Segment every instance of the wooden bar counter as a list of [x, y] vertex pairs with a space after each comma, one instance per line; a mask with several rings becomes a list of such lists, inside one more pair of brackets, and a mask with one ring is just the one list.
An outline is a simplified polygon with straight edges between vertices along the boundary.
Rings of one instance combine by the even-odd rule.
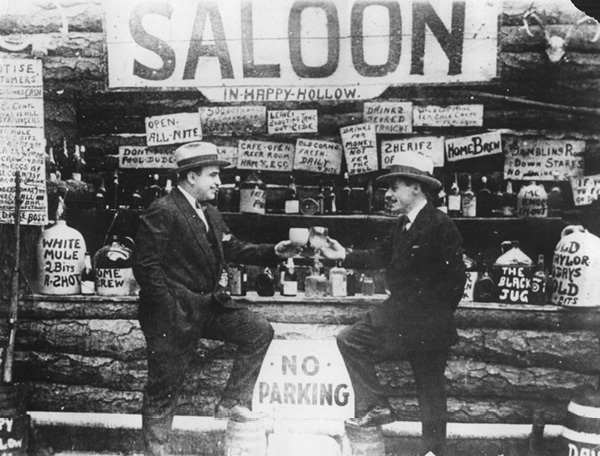
[[[454, 422], [505, 423], [530, 423], [534, 411], [541, 412], [547, 423], [561, 423], [572, 395], [578, 391], [596, 386], [600, 369], [600, 354], [597, 329], [600, 325], [600, 312], [595, 309], [576, 310], [547, 306], [462, 302], [456, 313], [460, 342], [454, 347], [446, 373], [448, 382], [450, 420]], [[15, 378], [29, 386], [28, 410], [118, 413], [139, 413], [146, 376], [145, 342], [137, 320], [137, 297], [67, 296], [32, 295], [23, 298], [20, 305]], [[385, 299], [385, 295], [308, 299], [303, 295], [295, 297], [261, 297], [252, 292], [245, 297], [235, 298], [272, 321], [278, 339], [331, 339], [346, 325], [353, 323], [371, 307], [378, 305]], [[179, 415], [210, 415], [215, 401], [223, 387], [231, 364], [232, 345], [201, 339], [198, 347], [197, 367], [186, 383], [186, 392], [180, 403]], [[401, 360], [379, 364], [378, 371], [381, 381], [387, 388], [400, 420], [419, 420], [413, 379], [408, 363]]]

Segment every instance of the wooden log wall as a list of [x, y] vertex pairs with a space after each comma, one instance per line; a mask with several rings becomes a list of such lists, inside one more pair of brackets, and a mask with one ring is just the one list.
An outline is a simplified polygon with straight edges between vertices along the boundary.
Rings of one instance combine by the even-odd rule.
[[[572, 395], [585, 389], [595, 388], [600, 370], [600, 351], [596, 330], [600, 317], [598, 311], [570, 312], [551, 306], [543, 307], [463, 303], [457, 312], [460, 341], [453, 349], [447, 372], [451, 421], [461, 422], [528, 423], [534, 411], [542, 412], [548, 423], [561, 423]], [[116, 413], [139, 413], [146, 376], [145, 345], [136, 317], [137, 305], [136, 298], [120, 298], [45, 297], [39, 295], [22, 303], [23, 320], [19, 329], [16, 371], [17, 378], [29, 385], [29, 409], [34, 410], [50, 410]], [[278, 339], [330, 340], [345, 326], [354, 322], [370, 307], [378, 304], [384, 298], [328, 298], [326, 302], [304, 301], [300, 298], [260, 298], [253, 294], [242, 299], [254, 310], [272, 320]], [[202, 340], [198, 347], [196, 369], [186, 381], [185, 393], [179, 407], [179, 414], [210, 415], [214, 404], [224, 386], [231, 364], [233, 347], [219, 342]], [[408, 363], [400, 361], [379, 364], [378, 373], [401, 420], [419, 420], [414, 381]]]
[[[549, 422], [560, 422], [572, 393], [583, 388], [596, 386], [599, 366], [595, 313], [589, 318], [553, 310], [478, 309], [463, 305], [458, 313], [461, 339], [447, 370], [452, 421], [530, 422], [532, 410], [542, 410]], [[211, 104], [197, 91], [113, 92], [106, 90], [105, 46], [101, 0], [71, 0], [63, 8], [70, 24], [68, 40], [61, 42], [60, 17], [46, 0], [31, 0], [29, 16], [0, 16], [0, 33], [8, 41], [32, 40], [33, 45], [21, 52], [1, 54], [24, 58], [37, 57], [43, 60], [45, 129], [49, 145], [85, 144], [89, 169], [87, 179], [94, 186], [100, 174], [109, 175], [117, 166], [118, 145], [144, 145], [144, 117], [194, 110]], [[481, 103], [485, 105], [483, 129], [432, 129], [421, 133], [455, 136], [502, 129], [505, 134], [584, 139], [587, 143], [585, 159], [587, 174], [600, 173], [597, 107], [600, 101], [600, 42], [593, 43], [584, 37], [595, 32], [592, 25], [583, 26], [570, 42], [566, 58], [556, 65], [547, 60], [541, 35], [530, 37], [522, 27], [522, 16], [532, 2], [503, 0], [499, 25], [498, 77], [489, 83], [443, 86], [389, 87], [378, 100], [411, 100], [415, 105]], [[80, 301], [69, 299], [23, 301], [24, 320], [19, 329], [16, 377], [30, 385], [30, 410], [49, 410], [139, 413], [145, 375], [144, 342], [136, 320], [135, 300]], [[314, 306], [252, 303], [252, 307], [274, 321], [279, 338], [331, 338], [340, 328], [352, 322], [371, 304]], [[215, 397], [223, 386], [231, 360], [230, 346], [206, 342], [198, 350], [198, 372], [190, 378], [180, 412], [190, 414], [210, 414]], [[470, 221], [459, 222], [468, 247], [475, 251], [527, 230], [530, 241], [524, 248], [549, 254], [565, 221], [545, 221], [530, 227], [528, 222], [512, 220], [477, 225]], [[362, 122], [362, 102], [265, 103], [268, 109], [318, 109], [318, 138], [339, 140], [339, 127]], [[379, 374], [392, 393], [395, 407], [402, 419], [418, 419], [414, 385], [406, 362], [382, 364]], [[564, 36], [582, 14], [566, 0], [553, 0], [532, 4], [546, 11], [550, 32]], [[365, 221], [357, 231], [355, 219], [322, 219], [340, 234], [336, 237], [359, 246], [365, 237], [356, 238], [356, 232], [382, 233], [389, 222], [375, 220], [365, 231]], [[279, 224], [268, 218], [243, 219], [232, 216], [228, 219], [240, 236], [258, 240], [269, 231], [255, 229], [269, 223], [281, 234], [293, 220]], [[1, 311], [7, 307], [12, 227], [0, 226]], [[444, 180], [455, 171], [476, 174], [500, 175], [502, 167], [496, 158], [472, 164], [453, 165], [439, 171]], [[33, 252], [39, 228], [24, 227], [22, 269], [25, 277], [30, 277], [34, 268]], [[90, 244], [97, 247], [101, 236], [97, 222], [84, 207], [70, 219], [82, 229], [99, 234]], [[597, 235], [600, 231], [597, 205], [569, 214]], [[299, 182], [309, 193], [317, 181], [309, 175], [298, 175]], [[147, 178], [149, 173], [132, 171], [123, 180], [129, 184]], [[274, 173], [268, 175], [271, 184], [283, 183], [285, 176]], [[237, 136], [207, 139], [235, 145]], [[365, 180], [356, 176], [352, 184], [361, 189]], [[224, 182], [232, 182], [233, 173], [224, 173]], [[245, 139], [267, 139], [262, 134]]]

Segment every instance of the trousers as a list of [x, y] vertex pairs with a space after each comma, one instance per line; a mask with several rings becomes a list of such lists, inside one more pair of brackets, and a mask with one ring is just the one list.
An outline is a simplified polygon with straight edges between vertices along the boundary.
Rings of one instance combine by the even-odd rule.
[[160, 334], [145, 332], [148, 366], [148, 380], [143, 392], [142, 421], [142, 431], [146, 456], [166, 456], [173, 419], [186, 376], [192, 368], [196, 354], [199, 337], [232, 343], [238, 345], [232, 368], [220, 400], [228, 406], [239, 403], [250, 407], [254, 387], [263, 361], [275, 332], [270, 323], [263, 317], [247, 309], [231, 309], [221, 308], [211, 310], [202, 321], [201, 327], [194, 336], [186, 337], [172, 333]]
[[376, 363], [396, 359], [408, 359], [414, 376], [422, 426], [421, 446], [423, 455], [431, 450], [436, 456], [443, 456], [446, 446], [447, 404], [445, 370], [448, 358], [448, 350], [420, 352], [382, 351], [385, 344], [385, 331], [372, 325], [369, 316], [340, 332], [336, 338], [339, 350], [345, 362], [355, 393], [356, 416], [361, 416], [374, 406], [389, 406], [388, 397], [378, 380], [375, 367]]

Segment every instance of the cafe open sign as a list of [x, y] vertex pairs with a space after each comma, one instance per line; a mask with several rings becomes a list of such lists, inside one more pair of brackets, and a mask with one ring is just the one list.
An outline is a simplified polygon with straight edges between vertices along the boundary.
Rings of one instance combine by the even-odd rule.
[[307, 1], [293, 0], [177, 0], [105, 0], [109, 88], [199, 88], [210, 100], [237, 102], [348, 100], [370, 98], [380, 95], [390, 84], [459, 83], [491, 80], [497, 73], [498, 2], [493, 0], [407, 0], [399, 1], [351, 0]]
[[335, 340], [274, 340], [270, 345], [254, 389], [252, 406], [253, 410], [271, 413], [277, 418], [298, 419], [344, 419], [354, 416], [354, 394], [346, 367], [337, 347]]

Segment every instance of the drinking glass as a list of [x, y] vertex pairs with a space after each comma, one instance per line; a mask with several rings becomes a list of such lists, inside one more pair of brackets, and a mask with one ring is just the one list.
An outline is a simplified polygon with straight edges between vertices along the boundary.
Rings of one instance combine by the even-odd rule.
[[328, 239], [328, 230], [326, 227], [314, 226], [310, 228], [309, 235], [309, 242], [312, 247], [317, 251], [328, 244], [327, 237]]
[[309, 228], [298, 228], [294, 227], [289, 229], [289, 239], [293, 245], [297, 246], [302, 247], [306, 246], [309, 240]]

